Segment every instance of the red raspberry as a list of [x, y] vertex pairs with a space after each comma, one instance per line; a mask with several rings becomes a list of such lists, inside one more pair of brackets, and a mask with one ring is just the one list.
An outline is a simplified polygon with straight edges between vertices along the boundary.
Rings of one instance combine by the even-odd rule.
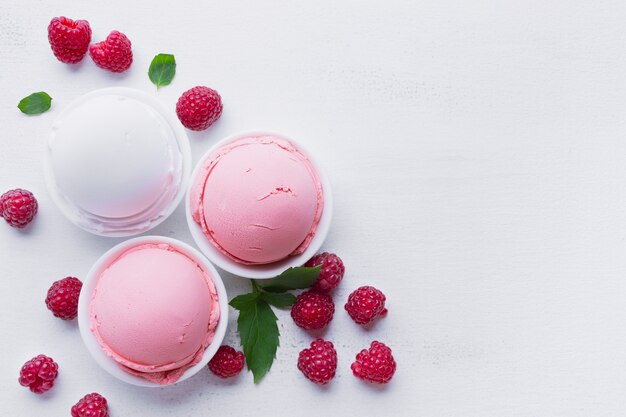
[[79, 296], [82, 286], [82, 282], [78, 279], [74, 277], [66, 277], [64, 279], [54, 282], [47, 292], [47, 296], [45, 301], [48, 309], [52, 311], [53, 315], [64, 320], [72, 320], [77, 316], [78, 302]]
[[75, 404], [71, 409], [71, 417], [109, 417], [107, 400], [104, 397], [97, 393], [92, 393], [86, 395]]
[[48, 39], [52, 50], [56, 58], [60, 61], [66, 63], [73, 64], [77, 63], [83, 59], [87, 52], [92, 33], [89, 24], [86, 20], [73, 20], [62, 16], [53, 18], [48, 27]]
[[15, 189], [5, 192], [0, 198], [0, 217], [2, 217], [13, 227], [22, 228], [32, 221], [38, 210], [38, 203], [32, 192], [22, 189]]
[[317, 339], [310, 344], [310, 348], [304, 349], [299, 353], [298, 364], [298, 368], [308, 379], [317, 384], [325, 385], [335, 376], [337, 365], [337, 353], [332, 343], [321, 339]]
[[385, 306], [386, 297], [381, 291], [371, 286], [361, 286], [349, 295], [348, 300], [344, 307], [352, 319], [358, 324], [368, 324], [378, 316], [384, 317], [387, 313]]
[[312, 289], [323, 292], [327, 292], [332, 290], [338, 286], [342, 279], [345, 272], [345, 268], [341, 259], [336, 254], [325, 252], [312, 257], [305, 265], [307, 267], [313, 267], [321, 265], [321, 270], [317, 280], [312, 287]]
[[95, 64], [99, 67], [106, 70], [117, 73], [126, 71], [131, 65], [133, 61], [133, 56], [131, 48], [131, 41], [122, 33], [118, 31], [112, 31], [107, 37], [105, 41], [94, 44], [89, 47], [89, 53]]
[[225, 378], [233, 377], [241, 372], [244, 366], [244, 354], [227, 345], [222, 345], [217, 351], [213, 358], [209, 361], [208, 366], [211, 372], [218, 376], [218, 377]]
[[396, 370], [396, 363], [393, 357], [391, 349], [383, 343], [377, 341], [373, 341], [370, 346], [369, 350], [364, 349], [356, 355], [356, 361], [352, 363], [351, 368], [355, 376], [360, 379], [371, 382], [380, 384], [384, 384], [390, 381]]
[[223, 107], [221, 98], [218, 92], [210, 88], [203, 86], [197, 86], [181, 94], [176, 105], [176, 112], [181, 123], [187, 128], [191, 130], [198, 131], [205, 130], [218, 120], [221, 115]]
[[332, 319], [335, 308], [333, 301], [330, 295], [314, 291], [307, 291], [299, 294], [291, 310], [291, 315], [295, 323], [300, 327], [307, 330], [320, 329], [326, 326]]
[[54, 381], [58, 375], [58, 365], [53, 359], [42, 354], [40, 354], [25, 363], [21, 369], [18, 381], [19, 381], [20, 385], [27, 387], [33, 392], [37, 394], [41, 394], [47, 391], [53, 387]]

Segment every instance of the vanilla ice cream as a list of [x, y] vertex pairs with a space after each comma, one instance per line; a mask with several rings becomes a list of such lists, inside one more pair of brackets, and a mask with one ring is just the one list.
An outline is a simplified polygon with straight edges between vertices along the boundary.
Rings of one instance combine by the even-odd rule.
[[189, 148], [185, 134], [177, 123], [172, 123], [171, 115], [167, 114], [151, 96], [132, 89], [115, 88], [95, 91], [80, 98], [66, 108], [54, 123], [46, 151], [46, 171], [49, 188], [59, 207], [70, 220], [84, 229], [97, 234], [117, 236], [126, 236], [143, 232], [153, 227], [170, 214], [180, 200], [183, 184], [189, 171]]

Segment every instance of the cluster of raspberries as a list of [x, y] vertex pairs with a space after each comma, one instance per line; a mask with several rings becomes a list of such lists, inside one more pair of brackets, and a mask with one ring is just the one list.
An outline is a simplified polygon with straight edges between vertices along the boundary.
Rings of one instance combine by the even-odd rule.
[[75, 64], [81, 61], [88, 52], [95, 64], [101, 68], [113, 72], [123, 72], [130, 68], [133, 61], [131, 42], [125, 34], [115, 30], [111, 32], [104, 41], [90, 45], [92, 32], [89, 22], [85, 20], [74, 20], [64, 17], [54, 17], [48, 27], [48, 40], [54, 55], [62, 63]]
[[[324, 252], [310, 259], [304, 266], [313, 267], [320, 266], [320, 274], [311, 289], [300, 294], [291, 309], [291, 315], [296, 325], [306, 330], [318, 330], [327, 326], [333, 318], [335, 307], [330, 291], [336, 288], [342, 280], [345, 272], [344, 264], [336, 254]], [[368, 349], [364, 349], [359, 352], [351, 366], [353, 374], [360, 379], [373, 383], [384, 384], [390, 381], [396, 370], [396, 363], [390, 348], [381, 342], [373, 341]], [[311, 343], [309, 347], [299, 353], [297, 364], [298, 369], [313, 383], [324, 385], [334, 378], [337, 367], [337, 353], [332, 342], [318, 338]], [[351, 293], [344, 307], [348, 314], [357, 324], [368, 325], [378, 317], [386, 316], [387, 310], [385, 306], [386, 297], [382, 292], [372, 286], [362, 286]], [[221, 346], [207, 367], [216, 375], [223, 378], [235, 376], [243, 369], [245, 360], [243, 353], [229, 346]]]
[[[320, 275], [311, 289], [300, 294], [292, 307], [291, 315], [296, 325], [306, 330], [318, 330], [327, 326], [333, 318], [335, 306], [330, 292], [337, 287], [343, 278], [345, 271], [344, 263], [336, 254], [324, 252], [314, 257], [304, 265], [310, 267], [320, 266]], [[350, 365], [354, 375], [363, 380], [379, 384], [387, 383], [396, 371], [396, 364], [390, 348], [378, 341], [373, 341], [368, 349], [364, 349], [356, 355], [356, 360]], [[310, 347], [301, 351], [298, 360], [298, 369], [311, 381], [318, 384], [327, 384], [335, 375], [337, 364], [337, 353], [332, 342], [317, 338], [311, 343]], [[386, 297], [381, 291], [371, 286], [361, 286], [351, 293], [344, 307], [354, 322], [361, 325], [369, 325], [378, 317], [384, 317], [387, 313], [385, 306]]]

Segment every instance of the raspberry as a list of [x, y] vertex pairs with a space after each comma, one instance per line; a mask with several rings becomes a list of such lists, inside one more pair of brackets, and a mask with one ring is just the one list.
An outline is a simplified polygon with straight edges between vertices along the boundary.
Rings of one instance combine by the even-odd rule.
[[312, 289], [323, 292], [327, 292], [332, 290], [338, 286], [342, 279], [345, 272], [345, 268], [341, 259], [336, 254], [325, 252], [312, 257], [305, 265], [307, 267], [313, 267], [321, 265], [321, 270], [316, 282], [312, 287]]
[[2, 217], [13, 227], [22, 228], [32, 221], [38, 210], [38, 203], [32, 192], [22, 189], [15, 189], [5, 192], [0, 198], [0, 217]]
[[133, 61], [133, 56], [131, 48], [131, 41], [122, 33], [118, 31], [112, 31], [107, 37], [105, 41], [94, 44], [89, 47], [89, 53], [95, 64], [99, 67], [106, 70], [117, 73], [126, 71], [131, 65]]
[[75, 404], [71, 409], [71, 417], [109, 417], [107, 401], [104, 397], [97, 393], [92, 393], [86, 395]]
[[223, 108], [221, 98], [218, 92], [210, 88], [203, 86], [197, 86], [181, 94], [176, 105], [176, 113], [183, 126], [191, 130], [198, 131], [205, 130], [218, 120], [221, 115]]
[[20, 385], [27, 387], [33, 392], [37, 394], [41, 394], [47, 391], [53, 387], [54, 381], [58, 375], [58, 365], [53, 359], [42, 354], [40, 354], [25, 363], [21, 369], [18, 381], [19, 381]]
[[370, 346], [369, 350], [364, 349], [357, 354], [355, 362], [352, 363], [351, 368], [354, 375], [358, 378], [367, 381], [380, 384], [384, 384], [390, 381], [396, 370], [396, 363], [393, 357], [391, 349], [383, 343], [377, 341], [373, 341]]
[[307, 330], [320, 329], [326, 326], [332, 319], [335, 308], [333, 301], [330, 295], [314, 291], [307, 291], [299, 294], [291, 310], [291, 315], [295, 323], [300, 327]]
[[348, 300], [344, 307], [352, 319], [358, 324], [368, 324], [378, 316], [384, 317], [387, 313], [385, 306], [386, 297], [381, 291], [371, 286], [361, 286], [349, 295]]
[[211, 372], [218, 376], [218, 377], [225, 378], [233, 377], [241, 372], [244, 366], [244, 354], [227, 345], [222, 345], [217, 351], [213, 358], [209, 361], [208, 366]]
[[54, 282], [47, 292], [47, 296], [45, 301], [48, 309], [52, 311], [53, 315], [64, 320], [72, 320], [77, 316], [78, 302], [79, 296], [82, 286], [82, 282], [78, 279], [74, 277], [66, 277], [64, 279]]
[[48, 27], [48, 39], [52, 50], [56, 58], [63, 63], [75, 64], [82, 60], [87, 52], [92, 33], [89, 24], [86, 20], [73, 20], [62, 16], [53, 18]]
[[317, 384], [325, 385], [335, 376], [337, 365], [337, 353], [332, 343], [321, 339], [317, 339], [310, 344], [310, 348], [304, 349], [299, 353], [298, 364], [298, 368], [308, 379]]

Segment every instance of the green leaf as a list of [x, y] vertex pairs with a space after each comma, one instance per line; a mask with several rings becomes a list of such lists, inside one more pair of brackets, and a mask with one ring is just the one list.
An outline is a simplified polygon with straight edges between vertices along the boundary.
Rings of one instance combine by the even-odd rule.
[[154, 84], [158, 87], [169, 85], [174, 77], [176, 70], [176, 64], [174, 56], [169, 54], [158, 54], [153, 59], [150, 65], [148, 72], [149, 77], [153, 84]]
[[52, 99], [47, 93], [43, 92], [36, 92], [22, 99], [19, 103], [17, 107], [24, 113], [29, 115], [33, 115], [38, 114], [45, 112], [50, 109]]
[[277, 293], [284, 292], [290, 290], [307, 288], [314, 284], [318, 277], [322, 266], [317, 266], [315, 267], [300, 267], [290, 268], [286, 270], [277, 277], [267, 281], [268, 282], [261, 287], [266, 291]]
[[247, 308], [240, 310], [239, 316], [237, 321], [238, 329], [248, 368], [252, 371], [254, 378], [254, 382], [258, 383], [269, 370], [274, 360], [279, 342], [279, 332], [277, 324], [277, 318], [269, 305], [264, 300], [257, 298], [254, 302], [249, 304]]
[[288, 307], [294, 304], [297, 298], [293, 294], [287, 293], [280, 294], [276, 293], [268, 293], [266, 292], [261, 294], [261, 298], [270, 304], [276, 307], [281, 308]]
[[232, 299], [229, 303], [232, 307], [238, 310], [242, 310], [250, 307], [256, 300], [261, 293], [256, 292], [240, 295]]

